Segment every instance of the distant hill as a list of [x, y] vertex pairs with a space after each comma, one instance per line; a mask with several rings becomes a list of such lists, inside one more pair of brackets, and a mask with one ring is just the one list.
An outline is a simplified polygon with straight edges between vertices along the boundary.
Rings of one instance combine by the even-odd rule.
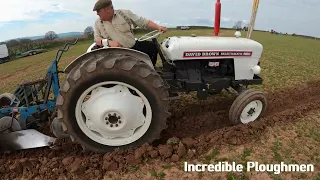
[[[80, 36], [84, 34], [83, 32], [68, 32], [66, 33], [60, 33], [56, 35], [58, 35], [58, 39], [63, 38], [69, 38], [71, 37]], [[40, 36], [38, 36], [24, 37], [18, 38], [21, 39], [28, 39], [35, 40], [44, 38], [44, 35]]]

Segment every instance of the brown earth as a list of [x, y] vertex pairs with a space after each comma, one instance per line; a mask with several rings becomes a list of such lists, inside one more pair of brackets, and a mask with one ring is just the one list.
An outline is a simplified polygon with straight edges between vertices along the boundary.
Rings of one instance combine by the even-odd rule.
[[[312, 110], [320, 109], [320, 82], [311, 82], [307, 87], [290, 89], [285, 90], [268, 94], [268, 109], [264, 117], [259, 121], [246, 125], [231, 126], [228, 120], [228, 109], [233, 101], [233, 99], [221, 96], [202, 102], [198, 101], [192, 95], [184, 95], [180, 100], [173, 102], [171, 107], [172, 117], [168, 119], [169, 127], [163, 134], [163, 138], [159, 141], [152, 145], [146, 144], [140, 148], [123, 151], [117, 151], [103, 155], [90, 152], [82, 151], [81, 146], [72, 144], [68, 141], [62, 142], [63, 146], [57, 149], [51, 149], [45, 148], [28, 150], [7, 154], [0, 155], [0, 177], [6, 179], [24, 178], [29, 179], [70, 179], [74, 178], [81, 179], [108, 179], [109, 175], [123, 174], [134, 170], [140, 166], [152, 166], [152, 161], [156, 165], [163, 163], [174, 163], [180, 166], [182, 162], [187, 160], [191, 162], [211, 149], [231, 145], [242, 145], [256, 142], [269, 128], [295, 121], [305, 115]], [[194, 178], [194, 176], [185, 174], [184, 177], [189, 178]], [[256, 176], [263, 177], [263, 173]], [[182, 178], [180, 175], [175, 177]]]

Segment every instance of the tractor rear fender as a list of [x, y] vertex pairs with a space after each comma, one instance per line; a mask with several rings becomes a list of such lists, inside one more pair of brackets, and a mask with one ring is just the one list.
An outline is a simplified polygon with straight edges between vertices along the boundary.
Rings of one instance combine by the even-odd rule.
[[138, 59], [143, 61], [147, 64], [154, 69], [152, 62], [148, 55], [142, 52], [136, 50], [125, 48], [119, 48], [110, 47], [106, 48], [103, 48], [94, 50], [90, 52], [88, 52], [82, 55], [77, 58], [66, 67], [64, 71], [65, 73], [69, 73], [73, 68], [81, 64], [89, 59], [98, 59], [100, 56], [101, 58], [105, 57], [105, 54], [109, 54], [111, 53], [118, 54], [129, 55], [138, 58]]

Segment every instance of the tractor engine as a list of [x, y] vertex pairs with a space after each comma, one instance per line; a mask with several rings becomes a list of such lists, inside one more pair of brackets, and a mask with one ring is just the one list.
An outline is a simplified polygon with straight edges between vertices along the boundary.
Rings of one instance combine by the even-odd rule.
[[[196, 60], [179, 61], [175, 62], [174, 67], [168, 68], [164, 68], [162, 74], [162, 78], [168, 82], [172, 88], [172, 92], [184, 91], [188, 92], [193, 91], [198, 91], [199, 95], [204, 94], [199, 97], [205, 96], [206, 92], [211, 94], [219, 92], [223, 89], [229, 87], [232, 77], [234, 77], [234, 68], [232, 59], [223, 59], [201, 60]], [[200, 98], [202, 99], [206, 97]]]
[[185, 92], [198, 91], [198, 98], [205, 99], [208, 94], [214, 94], [219, 92], [224, 89], [229, 87], [236, 88], [240, 85], [261, 84], [262, 80], [258, 75], [260, 72], [259, 60], [262, 52], [262, 45], [255, 41], [243, 38], [225, 37], [203, 37], [190, 36], [186, 37], [170, 37], [165, 39], [161, 44], [161, 55], [166, 60], [163, 66], [163, 70], [161, 75], [163, 79], [167, 81], [170, 86], [171, 93], [182, 91]]

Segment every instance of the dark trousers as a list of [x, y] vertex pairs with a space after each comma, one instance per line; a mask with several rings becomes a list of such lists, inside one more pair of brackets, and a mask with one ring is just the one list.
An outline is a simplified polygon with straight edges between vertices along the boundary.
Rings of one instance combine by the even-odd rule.
[[[153, 42], [149, 41], [141, 41], [143, 42], [136, 41], [135, 45], [131, 48], [129, 49], [133, 49], [144, 53], [148, 55], [150, 58], [152, 62], [153, 66], [155, 66], [157, 62], [158, 51], [157, 47]], [[102, 47], [100, 47], [97, 45], [96, 45], [90, 50], [100, 49]]]
[[141, 41], [143, 42], [136, 41], [136, 44], [130, 49], [133, 49], [147, 54], [150, 58], [153, 64], [153, 66], [155, 66], [157, 62], [158, 51], [157, 47], [153, 42], [149, 41]]

